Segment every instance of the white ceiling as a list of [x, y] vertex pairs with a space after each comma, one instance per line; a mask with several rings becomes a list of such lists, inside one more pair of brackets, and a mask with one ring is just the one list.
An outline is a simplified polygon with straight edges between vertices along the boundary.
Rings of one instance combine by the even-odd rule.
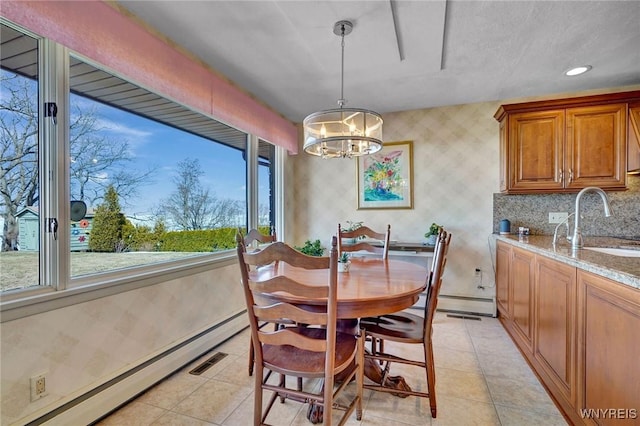
[[[318, 110], [337, 107], [336, 101], [340, 96], [340, 37], [333, 34], [334, 22], [350, 19], [354, 25], [353, 32], [345, 38], [344, 94], [349, 106], [371, 109], [381, 113], [439, 106], [527, 97], [640, 84], [640, 1], [404, 1], [144, 1], [132, 0], [118, 2], [147, 24], [206, 63], [262, 102], [294, 122], [301, 122], [306, 115]], [[563, 71], [582, 64], [593, 65], [592, 71], [577, 77], [565, 77]], [[398, 38], [394, 25], [394, 13], [397, 21]]]

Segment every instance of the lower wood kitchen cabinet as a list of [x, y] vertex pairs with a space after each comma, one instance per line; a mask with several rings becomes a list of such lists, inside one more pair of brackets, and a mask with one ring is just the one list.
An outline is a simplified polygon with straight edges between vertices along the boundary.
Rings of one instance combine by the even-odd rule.
[[496, 300], [501, 319], [511, 319], [510, 298], [510, 285], [511, 281], [509, 276], [510, 272], [510, 268], [511, 246], [502, 242], [498, 241], [496, 247]]
[[534, 265], [535, 255], [531, 252], [513, 247], [512, 252], [510, 269], [513, 284], [511, 287], [512, 314], [513, 330], [516, 334], [516, 338], [531, 351], [533, 347], [533, 312], [534, 306], [533, 301], [534, 293]]
[[577, 425], [640, 425], [640, 290], [611, 280], [557, 260], [498, 240], [496, 250], [496, 281], [499, 319], [568, 421]]
[[579, 270], [577, 275], [579, 316], [578, 327], [578, 342], [579, 352], [577, 370], [579, 392], [577, 409], [595, 410], [619, 410], [613, 418], [589, 420], [587, 424], [611, 424], [636, 425], [640, 424], [640, 291], [617, 283], [603, 277]]
[[540, 368], [539, 375], [544, 376], [545, 382], [552, 393], [561, 395], [572, 407], [575, 403], [576, 397], [576, 378], [575, 374], [576, 358], [576, 268], [541, 256], [536, 256], [535, 305], [534, 321], [535, 337], [533, 356]]

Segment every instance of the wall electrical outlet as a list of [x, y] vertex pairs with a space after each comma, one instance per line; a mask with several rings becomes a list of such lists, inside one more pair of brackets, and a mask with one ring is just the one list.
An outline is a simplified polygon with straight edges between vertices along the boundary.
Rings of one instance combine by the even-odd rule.
[[478, 288], [482, 288], [482, 272], [480, 268], [476, 268], [475, 270], [474, 279], [474, 285]]
[[44, 372], [30, 378], [31, 402], [35, 401], [47, 395], [48, 395], [47, 382], [47, 376], [48, 372]]
[[549, 212], [549, 219], [548, 223], [552, 224], [556, 224], [561, 223], [567, 220], [568, 214], [567, 212]]

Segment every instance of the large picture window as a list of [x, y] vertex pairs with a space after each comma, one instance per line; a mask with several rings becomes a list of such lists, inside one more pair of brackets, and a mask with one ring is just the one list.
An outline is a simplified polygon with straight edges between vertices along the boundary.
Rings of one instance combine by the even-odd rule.
[[221, 124], [142, 89], [72, 56], [70, 68], [70, 192], [72, 200], [85, 202], [87, 209], [86, 216], [70, 223], [71, 275], [76, 276], [185, 258], [233, 248], [235, 229], [246, 224], [246, 135], [231, 128], [223, 129], [233, 138], [219, 137]]
[[[31, 67], [37, 69], [38, 41], [2, 23], [2, 165], [0, 183], [3, 242], [1, 257], [1, 291], [39, 285], [39, 268], [53, 272], [47, 281], [57, 290], [101, 281], [104, 274], [136, 268], [163, 268], [165, 264], [188, 265], [189, 259], [228, 251], [234, 247], [236, 229], [248, 227], [248, 215], [258, 218], [259, 226], [270, 228], [275, 223], [274, 198], [275, 147], [267, 142], [255, 139], [257, 146], [249, 150], [249, 135], [141, 87], [81, 57], [69, 54], [67, 76], [69, 91], [58, 104], [57, 125], [67, 126], [65, 141], [52, 142], [44, 139], [40, 142], [46, 151], [58, 156], [54, 163], [64, 165], [65, 173], [52, 173], [55, 194], [67, 194], [56, 202], [38, 200], [38, 164], [46, 164], [38, 149], [38, 72], [23, 72], [13, 58], [28, 55]], [[50, 202], [49, 211], [67, 212], [58, 202], [69, 205], [70, 217], [57, 217], [57, 238], [65, 244], [52, 244], [52, 250], [65, 248], [64, 253], [44, 258], [38, 255], [38, 241], [46, 235], [41, 205]], [[9, 187], [10, 182], [23, 182], [26, 178], [34, 180], [27, 188]], [[248, 212], [250, 193], [259, 200], [255, 212]], [[42, 267], [53, 258], [60, 268]], [[27, 229], [27, 217], [35, 221], [34, 230]], [[249, 164], [255, 164], [257, 169], [248, 174]], [[10, 55], [7, 42], [14, 39]], [[258, 158], [248, 162], [247, 155], [254, 155]], [[255, 176], [255, 182], [249, 182], [247, 176]], [[21, 145], [15, 135], [23, 135]]]

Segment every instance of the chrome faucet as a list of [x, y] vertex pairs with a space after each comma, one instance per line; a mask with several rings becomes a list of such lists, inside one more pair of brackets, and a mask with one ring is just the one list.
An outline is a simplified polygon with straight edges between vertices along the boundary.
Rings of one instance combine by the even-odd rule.
[[575, 209], [574, 226], [573, 234], [571, 238], [571, 246], [573, 250], [578, 249], [583, 247], [583, 241], [580, 226], [580, 200], [584, 193], [591, 192], [599, 193], [604, 205], [604, 211], [605, 217], [611, 216], [611, 211], [607, 195], [601, 188], [595, 187], [586, 187], [579, 192], [576, 197]]
[[554, 249], [556, 245], [558, 240], [558, 231], [561, 226], [564, 225], [566, 226], [566, 231], [565, 236], [567, 241], [571, 241], [571, 237], [569, 234], [569, 220], [574, 214], [575, 213], [571, 213], [561, 222], [557, 224], [554, 231], [552, 243]]

